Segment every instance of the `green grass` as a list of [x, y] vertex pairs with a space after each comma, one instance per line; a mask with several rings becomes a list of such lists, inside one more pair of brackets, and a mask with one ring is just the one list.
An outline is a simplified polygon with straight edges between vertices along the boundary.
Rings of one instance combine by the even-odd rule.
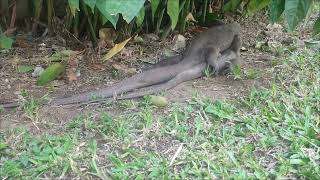
[[[274, 66], [273, 72], [274, 76], [269, 88], [251, 89], [245, 97], [226, 101], [212, 101], [205, 98], [195, 97], [191, 99], [185, 104], [174, 104], [164, 109], [158, 109], [152, 106], [146, 101], [137, 102], [129, 101], [122, 101], [118, 107], [124, 112], [116, 116], [111, 116], [107, 111], [96, 116], [92, 114], [81, 115], [67, 122], [57, 134], [32, 134], [26, 130], [16, 129], [1, 133], [0, 150], [0, 177], [12, 179], [62, 178], [69, 179], [73, 177], [79, 177], [83, 179], [91, 179], [95, 178], [106, 179], [208, 179], [216, 178], [221, 179], [320, 179], [320, 53], [313, 53], [307, 50], [289, 56]], [[256, 79], [256, 70], [246, 75]]]

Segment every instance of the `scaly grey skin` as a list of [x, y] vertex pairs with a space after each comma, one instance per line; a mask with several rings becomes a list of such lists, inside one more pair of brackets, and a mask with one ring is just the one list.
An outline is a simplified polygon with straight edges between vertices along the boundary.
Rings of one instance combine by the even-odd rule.
[[[152, 94], [167, 90], [172, 88], [183, 82], [199, 78], [202, 76], [203, 72], [208, 65], [205, 61], [193, 67], [176, 75], [175, 77], [168, 81], [164, 83], [156, 85], [150, 86], [152, 87], [141, 88], [136, 91], [130, 92], [118, 97], [115, 97], [115, 99], [130, 99]], [[217, 64], [221, 67], [221, 71], [224, 67], [224, 66], [233, 62], [238, 58], [238, 56], [235, 51], [229, 50], [228, 50], [222, 54], [219, 58], [219, 63]]]
[[[220, 56], [217, 60], [213, 59], [214, 57], [211, 53], [211, 47], [208, 47], [207, 50], [206, 60], [207, 62], [211, 62], [211, 64], [214, 64], [213, 69], [215, 73], [216, 76], [218, 72], [219, 73], [224, 73], [231, 69], [232, 67], [233, 66], [238, 65], [240, 61], [240, 49], [242, 45], [242, 42], [240, 36], [236, 35], [230, 47], [226, 50], [220, 53], [220, 54], [225, 57], [220, 58]], [[153, 66], [153, 68], [160, 67], [162, 67], [176, 64], [182, 61], [182, 55], [177, 55], [168, 58], [157, 63]], [[232, 56], [236, 56], [233, 59]], [[233, 51], [231, 54], [230, 50]]]
[[132, 90], [157, 84], [162, 83], [168, 81], [173, 78], [178, 74], [187, 70], [197, 65], [207, 61], [207, 47], [211, 48], [210, 60], [208, 63], [216, 69], [215, 64], [211, 62], [217, 61], [219, 54], [230, 47], [233, 41], [235, 36], [240, 36], [241, 31], [239, 23], [232, 23], [230, 24], [222, 25], [212, 28], [211, 28], [206, 31], [201, 33], [191, 42], [189, 47], [185, 51], [182, 56], [182, 60], [176, 64], [168, 66], [160, 67], [146, 71], [123, 80], [113, 86], [94, 91], [72, 96], [71, 97], [54, 99], [51, 104], [57, 105], [72, 104], [77, 103], [86, 102], [91, 100], [93, 96], [98, 98], [103, 99], [127, 92]]
[[[229, 48], [233, 48], [235, 39], [240, 38], [240, 25], [236, 23], [231, 23], [233, 24], [221, 25], [210, 29], [198, 35], [190, 44], [181, 56], [178, 56], [171, 58], [178, 63], [165, 66], [161, 66], [135, 75], [117, 83], [113, 86], [90, 92], [72, 96], [71, 97], [54, 99], [48, 104], [57, 105], [73, 104], [78, 103], [99, 101], [111, 97], [116, 97], [121, 94], [137, 89], [167, 82], [167, 85], [158, 85], [159, 89], [167, 89], [167, 87], [172, 87], [181, 82], [196, 78], [201, 76], [202, 69], [207, 63], [213, 67], [216, 72], [228, 65], [232, 60], [228, 60], [221, 58], [221, 52], [222, 54]], [[97, 97], [99, 100], [92, 100], [92, 97]], [[6, 105], [2, 107], [9, 107], [10, 103]], [[195, 67], [197, 67], [195, 71], [191, 70]], [[158, 92], [160, 90], [155, 89], [154, 92]], [[125, 96], [122, 98], [117, 98], [122, 100]], [[140, 96], [135, 95], [135, 97], [139, 97]]]
[[[199, 64], [176, 75], [175, 77], [168, 81], [164, 83], [150, 86], [149, 87], [141, 88], [136, 91], [128, 92], [128, 93], [111, 98], [103, 99], [91, 99], [85, 103], [92, 103], [102, 101], [109, 101], [125, 99], [130, 99], [152, 94], [156, 93], [170, 89], [183, 82], [187, 81], [201, 77], [203, 72], [208, 65], [206, 62], [203, 62]], [[223, 66], [228, 65], [228, 64], [233, 62], [238, 58], [238, 54], [233, 49], [229, 49], [225, 51], [224, 51], [220, 57], [218, 59], [218, 66], [223, 68]], [[19, 106], [19, 103], [15, 102], [13, 103], [2, 104], [0, 107], [7, 108], [14, 108]], [[169, 65], [167, 64], [172, 65], [172, 61], [165, 61], [160, 64], [156, 64], [160, 67], [166, 66]], [[180, 62], [175, 59], [176, 63]]]

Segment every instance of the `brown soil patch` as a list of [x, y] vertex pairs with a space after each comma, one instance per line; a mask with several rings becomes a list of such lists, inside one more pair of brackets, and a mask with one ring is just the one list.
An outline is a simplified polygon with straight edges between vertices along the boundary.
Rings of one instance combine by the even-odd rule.
[[[105, 67], [100, 71], [94, 70], [91, 65], [100, 61], [91, 56], [87, 56], [81, 59], [79, 64], [81, 68], [81, 76], [75, 83], [67, 84], [62, 80], [55, 81], [60, 85], [54, 86], [39, 87], [35, 85], [35, 78], [31, 77], [31, 73], [25, 74], [18, 74], [15, 68], [17, 64], [23, 64], [42, 65], [46, 63], [40, 59], [51, 54], [51, 48], [39, 51], [39, 45], [41, 40], [32, 42], [31, 46], [22, 48], [18, 47], [6, 52], [0, 54], [0, 101], [17, 99], [17, 92], [25, 89], [36, 97], [40, 97], [50, 91], [50, 97], [59, 97], [95, 89], [107, 86], [129, 75], [128, 74], [120, 75], [115, 78], [112, 75], [112, 70], [109, 62], [99, 65]], [[221, 99], [232, 98], [240, 96], [252, 86], [260, 86], [268, 80], [268, 75], [263, 71], [271, 65], [270, 61], [265, 61], [261, 57], [270, 54], [253, 49], [258, 33], [257, 29], [263, 29], [266, 24], [254, 22], [248, 23], [252, 20], [248, 20], [242, 24], [244, 35], [243, 34], [244, 46], [247, 50], [242, 52], [242, 57], [241, 68], [245, 71], [252, 68], [261, 72], [259, 77], [255, 79], [232, 80], [232, 78], [223, 76], [212, 78], [203, 78], [188, 82], [183, 83], [163, 94], [171, 103], [176, 102], [184, 102], [192, 97], [194, 93], [214, 99]], [[28, 127], [36, 132], [47, 131], [56, 131], [67, 121], [83, 113], [90, 112], [94, 114], [98, 114], [102, 111], [107, 111], [113, 114], [121, 113], [121, 110], [112, 104], [110, 105], [93, 104], [84, 106], [71, 106], [55, 107], [41, 106], [37, 111], [37, 117], [32, 121], [26, 116], [25, 112], [19, 110], [15, 111], [8, 111], [0, 112], [0, 129], [6, 129], [19, 126]], [[134, 68], [140, 67], [144, 68], [145, 64], [140, 60], [149, 59], [156, 61], [170, 42], [148, 42], [145, 44], [129, 44], [128, 49], [133, 52], [130, 57], [120, 57], [120, 55], [115, 58], [118, 62]], [[47, 46], [55, 43], [46, 39]], [[144, 49], [144, 52], [140, 56], [139, 49]]]

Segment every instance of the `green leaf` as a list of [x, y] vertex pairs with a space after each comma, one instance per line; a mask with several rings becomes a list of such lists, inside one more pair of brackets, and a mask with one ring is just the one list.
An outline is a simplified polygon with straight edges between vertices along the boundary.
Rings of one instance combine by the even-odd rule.
[[103, 16], [102, 21], [106, 22], [104, 23], [108, 22], [104, 20], [109, 20], [115, 29], [116, 29], [117, 22], [118, 22], [119, 17], [118, 13], [117, 15], [111, 15], [107, 12], [105, 11], [101, 11], [100, 9], [100, 13], [101, 12]]
[[273, 23], [277, 21], [279, 19], [283, 12], [285, 8], [285, 0], [272, 0], [270, 8], [270, 12], [271, 20]]
[[153, 22], [154, 21], [154, 17], [157, 9], [160, 2], [160, 0], [150, 0], [151, 5], [152, 17]]
[[80, 10], [79, 7], [79, 0], [68, 0], [69, 6], [70, 9], [73, 16], [75, 17], [76, 10], [79, 11]]
[[108, 22], [108, 19], [101, 13], [99, 13], [99, 18], [103, 26], [104, 25]]
[[53, 64], [48, 67], [42, 72], [37, 81], [37, 85], [41, 85], [40, 86], [44, 85], [49, 82], [55, 79], [65, 70], [65, 66], [63, 64], [59, 63], [54, 63], [56, 64]]
[[96, 5], [103, 14], [111, 21], [108, 17], [109, 16], [115, 16], [119, 14], [120, 12], [122, 15], [124, 20], [129, 23], [130, 22], [131, 22], [134, 17], [137, 16], [140, 10], [144, 4], [145, 0], [101, 0], [97, 0], [97, 1]]
[[293, 165], [302, 165], [306, 163], [301, 159], [290, 159], [290, 164]]
[[231, 0], [227, 2], [223, 7], [223, 11], [228, 12], [233, 11], [237, 8], [241, 1], [242, 0]]
[[168, 0], [167, 7], [167, 13], [170, 17], [171, 21], [171, 28], [172, 30], [175, 29], [176, 26], [178, 21], [179, 13], [179, 1], [175, 0]]
[[140, 10], [138, 16], [137, 14], [136, 23], [139, 28], [142, 24], [144, 20], [145, 14], [145, 10], [144, 5]]
[[0, 48], [4, 48], [7, 49], [11, 48], [13, 41], [12, 39], [3, 35], [0, 35]]
[[37, 17], [40, 15], [41, 11], [42, 3], [44, 1], [40, 0], [32, 0], [32, 3], [34, 11], [34, 16]]
[[286, 0], [285, 5], [285, 13], [289, 28], [289, 31], [293, 31], [298, 24], [306, 15], [312, 3], [312, 1], [310, 0]]
[[94, 13], [94, 10], [96, 3], [97, 0], [83, 0], [83, 2], [91, 8], [92, 13]]
[[313, 30], [314, 34], [319, 34], [320, 32], [320, 18], [319, 16], [315, 23], [313, 27]]
[[29, 72], [33, 70], [33, 66], [24, 65], [20, 65], [17, 67], [17, 71], [20, 73], [25, 73]]
[[271, 0], [250, 0], [250, 1], [247, 8], [247, 14], [250, 16], [255, 15], [253, 14], [260, 10], [264, 8], [270, 4]]

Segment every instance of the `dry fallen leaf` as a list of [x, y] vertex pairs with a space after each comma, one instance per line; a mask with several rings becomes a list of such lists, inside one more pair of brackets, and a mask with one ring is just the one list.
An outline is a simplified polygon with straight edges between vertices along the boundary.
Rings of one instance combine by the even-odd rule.
[[70, 69], [68, 69], [66, 73], [67, 79], [68, 77], [68, 82], [78, 81], [77, 80], [77, 76], [75, 72]]
[[197, 22], [193, 16], [192, 13], [188, 13], [188, 15], [186, 17], [186, 21], [190, 21]]
[[10, 62], [11, 66], [15, 68], [16, 66], [17, 68], [17, 66], [20, 62], [21, 61], [19, 56], [18, 55], [14, 55], [13, 57], [9, 59], [9, 64]]
[[105, 56], [103, 60], [105, 61], [110, 59], [111, 58], [116, 54], [120, 52], [131, 38], [130, 36], [130, 38], [118, 44], [115, 44], [115, 45]]
[[94, 64], [90, 64], [90, 66], [93, 70], [98, 71], [104, 71], [106, 69], [104, 65], [102, 64], [96, 63]]
[[76, 72], [78, 68], [79, 61], [77, 57], [76, 56], [72, 56], [70, 55], [69, 59], [68, 59], [66, 71], [67, 80], [69, 83], [75, 81], [77, 81], [77, 74]]

